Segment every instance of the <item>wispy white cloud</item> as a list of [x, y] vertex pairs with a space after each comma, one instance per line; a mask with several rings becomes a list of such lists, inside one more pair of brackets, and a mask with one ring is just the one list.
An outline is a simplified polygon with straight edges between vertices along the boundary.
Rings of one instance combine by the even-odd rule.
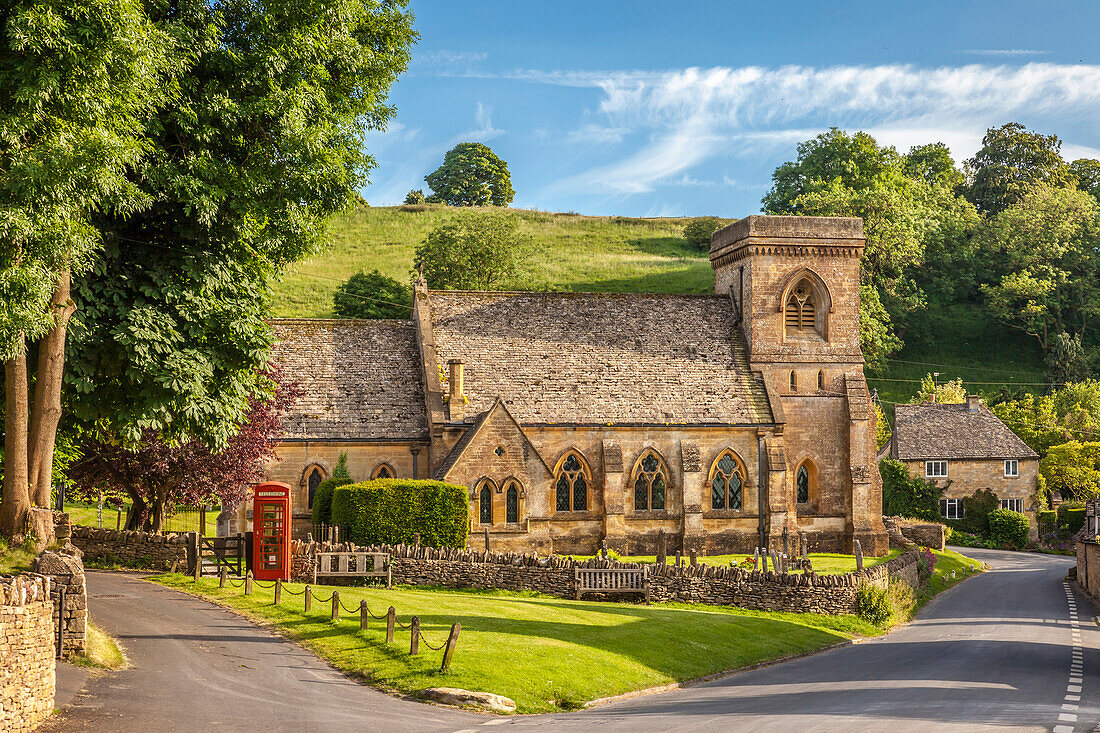
[[430, 68], [441, 70], [459, 70], [474, 66], [487, 59], [487, 54], [482, 52], [447, 50], [438, 50], [422, 53], [414, 54], [412, 65], [416, 67]]
[[985, 56], [1008, 57], [1035, 56], [1048, 55], [1051, 51], [1032, 49], [966, 49], [961, 51], [961, 53], [969, 55]]
[[1100, 66], [1032, 63], [1021, 66], [968, 65], [927, 69], [906, 65], [772, 68], [754, 67], [640, 71], [516, 71], [509, 78], [537, 83], [597, 90], [600, 125], [587, 120], [585, 126], [569, 134], [582, 137], [585, 130], [603, 128], [641, 136], [649, 141], [617, 161], [605, 163], [551, 184], [547, 190], [627, 195], [646, 192], [677, 179], [703, 161], [719, 156], [757, 155], [764, 151], [788, 147], [832, 125], [866, 130], [903, 150], [914, 144], [943, 140], [958, 159], [975, 151], [986, 128], [1018, 117], [1055, 119], [1059, 121], [1095, 119], [1100, 112]]
[[574, 144], [594, 144], [605, 145], [619, 143], [630, 130], [624, 127], [610, 127], [592, 124], [586, 124], [579, 128], [571, 131], [566, 136], [567, 142]]

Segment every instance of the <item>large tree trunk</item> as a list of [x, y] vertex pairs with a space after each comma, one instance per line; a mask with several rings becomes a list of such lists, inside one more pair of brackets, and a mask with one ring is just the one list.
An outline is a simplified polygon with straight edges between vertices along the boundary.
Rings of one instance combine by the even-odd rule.
[[6, 362], [4, 366], [5, 415], [3, 501], [0, 505], [0, 535], [15, 538], [24, 535], [28, 522], [31, 503], [29, 488], [28, 453], [28, 380], [26, 355], [22, 354]]
[[75, 307], [71, 298], [71, 275], [67, 268], [59, 275], [57, 287], [51, 301], [51, 308], [54, 318], [54, 325], [40, 343], [33, 406], [30, 419], [29, 460], [29, 474], [32, 498], [36, 506], [49, 507], [51, 503], [53, 461], [57, 429], [61, 415], [61, 396], [67, 326]]

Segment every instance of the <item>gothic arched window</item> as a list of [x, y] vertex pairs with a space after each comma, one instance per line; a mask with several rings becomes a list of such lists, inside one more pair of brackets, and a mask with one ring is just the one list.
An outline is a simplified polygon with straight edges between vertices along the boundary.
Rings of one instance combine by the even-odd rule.
[[813, 498], [814, 493], [817, 473], [816, 468], [811, 461], [807, 460], [802, 463], [798, 468], [796, 474], [796, 504], [809, 504]]
[[493, 524], [492, 499], [492, 486], [490, 481], [484, 480], [478, 493], [479, 517], [480, 524]]
[[570, 450], [559, 460], [555, 473], [556, 478], [555, 487], [555, 510], [561, 512], [572, 511], [588, 511], [588, 491], [590, 484], [590, 472], [586, 463], [581, 455], [574, 450]]
[[308, 508], [312, 508], [316, 491], [318, 486], [325, 478], [323, 470], [318, 466], [314, 466], [309, 472], [307, 480], [308, 494], [307, 496]]
[[632, 474], [634, 489], [634, 510], [664, 510], [666, 506], [666, 494], [668, 483], [668, 472], [663, 460], [654, 450], [648, 449], [639, 458], [635, 464]]
[[803, 277], [791, 289], [782, 304], [785, 336], [793, 339], [823, 337], [825, 333], [823, 326], [825, 315], [828, 309], [827, 296], [819, 291], [824, 286], [817, 284], [809, 277]]
[[728, 449], [720, 454], [712, 466], [710, 480], [712, 496], [712, 509], [725, 510], [723, 509], [738, 510], [742, 509], [743, 492], [746, 476], [744, 466], [732, 450]]
[[382, 463], [377, 466], [374, 471], [372, 477], [374, 479], [391, 479], [396, 477], [393, 470], [387, 463]]
[[519, 491], [515, 482], [510, 482], [505, 492], [506, 516], [506, 523], [515, 524], [519, 522]]

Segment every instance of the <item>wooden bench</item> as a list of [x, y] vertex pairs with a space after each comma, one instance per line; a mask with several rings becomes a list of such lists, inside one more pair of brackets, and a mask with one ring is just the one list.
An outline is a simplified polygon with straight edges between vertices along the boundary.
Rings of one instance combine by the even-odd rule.
[[316, 555], [313, 571], [313, 584], [317, 583], [319, 578], [368, 577], [385, 578], [387, 588], [392, 587], [392, 579], [391, 558], [389, 553], [355, 552], [320, 552]]
[[650, 584], [648, 568], [617, 568], [613, 569], [605, 568], [575, 568], [576, 599], [580, 600], [583, 593], [636, 593], [644, 595], [646, 603], [650, 604]]

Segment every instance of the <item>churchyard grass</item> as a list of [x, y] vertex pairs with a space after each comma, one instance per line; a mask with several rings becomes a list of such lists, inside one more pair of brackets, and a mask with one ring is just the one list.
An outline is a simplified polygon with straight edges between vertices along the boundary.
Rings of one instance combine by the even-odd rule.
[[[165, 521], [164, 530], [171, 532], [185, 532], [198, 531], [200, 514], [197, 509], [188, 509], [169, 516]], [[70, 521], [74, 524], [93, 527], [97, 527], [97, 505], [93, 502], [66, 503], [65, 510], [69, 515]], [[119, 510], [114, 506], [105, 504], [103, 511], [103, 529], [115, 529]], [[206, 534], [211, 534], [215, 531], [218, 508], [206, 512]], [[122, 521], [124, 524], [129, 508], [129, 502], [122, 505]]]
[[[809, 553], [815, 574], [840, 574], [856, 571], [856, 560], [854, 555], [830, 553]], [[728, 566], [731, 562], [738, 564], [753, 557], [749, 554], [734, 554], [707, 556], [699, 556], [696, 561], [714, 566]], [[871, 567], [888, 561], [898, 556], [901, 551], [896, 549], [881, 557], [864, 557], [864, 567]], [[618, 556], [617, 559], [623, 562], [656, 563], [656, 556]], [[670, 564], [675, 562], [674, 555], [669, 555], [667, 560]], [[577, 559], [589, 559], [594, 556], [573, 556]], [[681, 561], [688, 563], [686, 555]]]
[[0, 575], [15, 574], [30, 570], [36, 555], [32, 550], [22, 546], [10, 547], [5, 539], [0, 538]]
[[[219, 589], [217, 578], [205, 578], [197, 582], [177, 574], [155, 576], [157, 582], [201, 595], [262, 622], [272, 624], [342, 670], [380, 688], [413, 694], [428, 687], [446, 686], [497, 693], [513, 699], [522, 714], [576, 708], [593, 699], [700, 676], [825, 647], [851, 637], [877, 634], [880, 630], [854, 617], [748, 611], [734, 608], [669, 604], [642, 605], [568, 600], [528, 593], [459, 591], [424, 588], [339, 588], [342, 604], [353, 609], [365, 598], [374, 614], [382, 614], [392, 604], [404, 624], [415, 614], [420, 617], [422, 631], [433, 646], [443, 643], [453, 622], [463, 625], [449, 673], [439, 673], [441, 654], [422, 646], [419, 657], [408, 656], [409, 632], [398, 629], [394, 645], [385, 645], [385, 622], [372, 620], [366, 633], [360, 633], [358, 615], [342, 614], [338, 626], [329, 621], [330, 605], [315, 600], [310, 615], [303, 614], [302, 584], [285, 584], [280, 607], [273, 606], [273, 588], [254, 587], [254, 595], [244, 596], [241, 588]], [[317, 589], [324, 598], [334, 589], [326, 587]]]

